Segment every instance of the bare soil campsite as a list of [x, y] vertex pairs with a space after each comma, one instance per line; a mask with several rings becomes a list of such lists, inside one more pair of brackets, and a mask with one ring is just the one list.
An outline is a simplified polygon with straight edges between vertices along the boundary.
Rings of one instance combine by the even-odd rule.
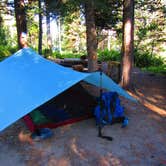
[[[52, 137], [44, 140], [36, 141], [31, 140], [29, 136], [31, 134], [22, 119], [21, 119], [3, 131], [0, 135], [0, 166], [9, 166], [13, 165], [20, 166], [166, 166], [166, 107], [165, 103], [166, 99], [166, 76], [161, 76], [145, 72], [141, 72], [139, 69], [135, 69], [132, 76], [134, 84], [134, 89], [128, 93], [138, 99], [139, 103], [134, 103], [121, 97], [121, 103], [125, 108], [125, 113], [129, 120], [129, 125], [125, 128], [121, 128], [121, 124], [116, 124], [109, 126], [105, 126], [103, 130], [104, 135], [112, 136], [114, 141], [109, 141], [98, 137], [98, 130], [95, 124], [95, 120], [92, 118], [75, 123], [59, 127], [52, 130], [54, 134]], [[95, 93], [94, 89], [88, 89], [91, 93]]]

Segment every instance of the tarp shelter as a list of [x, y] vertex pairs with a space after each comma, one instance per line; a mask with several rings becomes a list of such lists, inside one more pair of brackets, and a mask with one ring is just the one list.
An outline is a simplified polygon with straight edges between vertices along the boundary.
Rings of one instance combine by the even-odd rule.
[[[0, 131], [4, 130], [4, 129], [18, 120], [33, 110], [69, 88], [79, 82], [82, 81], [92, 84], [96, 86], [100, 86], [100, 72], [88, 73], [78, 72], [68, 68], [59, 65], [44, 58], [28, 47], [20, 50], [11, 56], [0, 63]], [[102, 87], [111, 91], [116, 91], [119, 95], [123, 96], [128, 99], [135, 101], [135, 99], [128, 94], [128, 93], [115, 83], [108, 77], [104, 73], [102, 76]]]
[[80, 82], [74, 85], [57, 96], [45, 103], [40, 106], [25, 116], [24, 115], [23, 119], [29, 130], [33, 132], [37, 129], [44, 128], [54, 128], [68, 124], [74, 123], [82, 120], [94, 117], [94, 109], [98, 103], [96, 97], [98, 96], [94, 96], [88, 89], [91, 88], [91, 85], [87, 84], [83, 81]]

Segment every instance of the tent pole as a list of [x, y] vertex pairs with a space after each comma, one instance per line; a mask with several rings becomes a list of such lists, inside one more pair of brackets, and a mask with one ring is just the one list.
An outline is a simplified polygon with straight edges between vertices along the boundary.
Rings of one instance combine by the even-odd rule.
[[[99, 100], [100, 110], [100, 115], [103, 115], [102, 114], [102, 109], [103, 105], [102, 100], [102, 91], [103, 93], [102, 84], [102, 69], [100, 66], [100, 96]], [[114, 140], [113, 139], [112, 137], [108, 136], [103, 136], [102, 133], [102, 126], [103, 128], [102, 123], [102, 117], [100, 116], [100, 119], [98, 127], [98, 137], [106, 139], [110, 141]]]

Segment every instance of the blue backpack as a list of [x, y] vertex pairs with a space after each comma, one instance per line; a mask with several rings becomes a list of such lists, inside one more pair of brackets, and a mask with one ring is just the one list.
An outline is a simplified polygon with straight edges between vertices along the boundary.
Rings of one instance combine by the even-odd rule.
[[99, 125], [99, 124], [104, 125], [118, 123], [122, 122], [122, 127], [126, 127], [128, 124], [128, 117], [127, 119], [124, 115], [124, 107], [121, 106], [119, 97], [117, 93], [115, 92], [105, 92], [101, 94], [101, 98], [99, 100], [98, 104], [95, 108], [94, 113], [96, 120], [96, 124]]

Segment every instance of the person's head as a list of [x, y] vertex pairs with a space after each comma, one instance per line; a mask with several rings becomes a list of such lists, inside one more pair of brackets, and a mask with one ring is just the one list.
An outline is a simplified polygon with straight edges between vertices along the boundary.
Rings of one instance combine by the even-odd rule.
[[22, 48], [28, 47], [27, 34], [24, 32], [23, 31], [20, 35], [20, 44]]

